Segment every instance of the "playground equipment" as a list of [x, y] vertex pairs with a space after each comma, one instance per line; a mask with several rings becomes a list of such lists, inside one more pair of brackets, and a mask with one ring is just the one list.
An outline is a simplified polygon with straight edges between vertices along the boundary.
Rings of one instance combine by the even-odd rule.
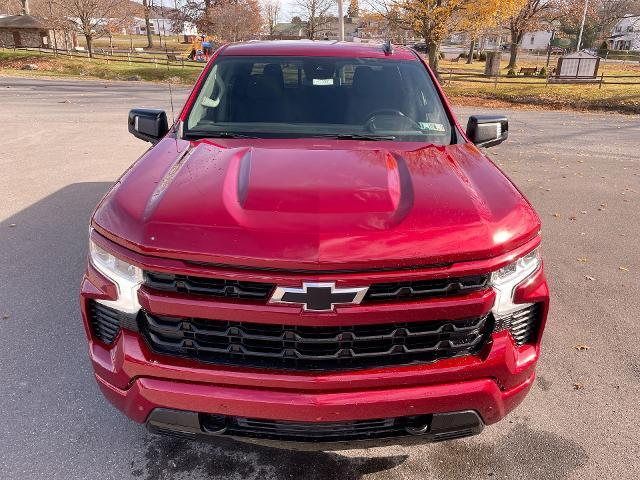
[[213, 53], [215, 43], [217, 42], [217, 37], [203, 34], [196, 37], [187, 51], [187, 57], [191, 60], [202, 62], [206, 62]]

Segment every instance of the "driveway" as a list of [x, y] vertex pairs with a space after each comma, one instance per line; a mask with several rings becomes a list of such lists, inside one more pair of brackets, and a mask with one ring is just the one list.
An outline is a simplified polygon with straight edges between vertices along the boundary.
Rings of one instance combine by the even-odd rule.
[[[502, 112], [474, 109], [478, 113], [507, 113], [510, 118], [510, 140], [489, 153], [531, 200], [543, 219], [543, 254], [553, 296], [537, 381], [523, 405], [501, 423], [486, 428], [482, 435], [467, 439], [408, 448], [397, 447], [329, 453], [292, 452], [240, 445], [234, 448], [154, 436], [122, 416], [100, 395], [91, 373], [77, 299], [87, 245], [88, 221], [92, 209], [114, 180], [148, 147], [128, 134], [125, 117], [130, 106], [169, 107], [167, 87], [147, 84], [33, 80], [0, 77], [0, 454], [0, 479], [296, 479], [443, 479], [510, 478], [525, 480], [558, 479], [636, 479], [640, 468], [640, 301], [638, 293], [640, 262], [640, 121], [637, 117], [608, 114], [515, 110]], [[184, 101], [185, 89], [174, 90], [177, 105]], [[458, 112], [462, 119], [471, 111], [461, 107]]]

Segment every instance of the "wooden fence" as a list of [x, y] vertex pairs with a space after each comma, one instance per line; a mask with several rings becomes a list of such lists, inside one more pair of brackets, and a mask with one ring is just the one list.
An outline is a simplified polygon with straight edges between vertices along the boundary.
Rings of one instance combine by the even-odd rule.
[[150, 66], [155, 68], [164, 67], [168, 69], [172, 66], [184, 68], [195, 68], [202, 69], [206, 63], [202, 62], [197, 62], [189, 60], [172, 52], [163, 52], [143, 53], [139, 52], [115, 53], [112, 51], [94, 49], [92, 58], [89, 53], [84, 51], [42, 48], [16, 47], [10, 47], [0, 46], [3, 50], [31, 52], [41, 55], [62, 56], [81, 59], [86, 61], [99, 60], [103, 60], [108, 64], [111, 62], [119, 62], [123, 63]]
[[596, 84], [601, 88], [605, 85], [640, 85], [640, 75], [607, 75], [603, 73], [596, 77], [557, 77], [549, 75], [540, 76], [538, 75], [523, 75], [509, 76], [505, 75], [495, 76], [489, 76], [479, 73], [465, 71], [447, 70], [440, 70], [439, 75], [440, 81], [445, 84], [451, 84], [455, 82], [475, 83], [502, 84], [527, 84], [531, 85], [568, 84]]

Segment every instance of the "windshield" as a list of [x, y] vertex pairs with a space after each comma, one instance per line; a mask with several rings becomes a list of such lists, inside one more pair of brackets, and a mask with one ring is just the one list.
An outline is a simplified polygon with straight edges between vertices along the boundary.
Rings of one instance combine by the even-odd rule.
[[218, 59], [205, 80], [187, 120], [185, 135], [189, 137], [283, 137], [287, 138], [314, 137], [352, 138], [370, 140], [423, 141], [435, 144], [449, 144], [451, 140], [451, 125], [432, 81], [425, 68], [419, 61], [359, 58], [307, 57], [259, 57], [231, 56]]

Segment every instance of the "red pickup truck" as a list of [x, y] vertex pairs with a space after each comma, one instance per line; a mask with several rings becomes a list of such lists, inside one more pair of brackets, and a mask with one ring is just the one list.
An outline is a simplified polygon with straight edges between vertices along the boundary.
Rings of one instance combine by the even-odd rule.
[[217, 437], [295, 447], [310, 444], [324, 448], [371, 444], [437, 441], [475, 434], [503, 417], [521, 402], [532, 385], [550, 298], [539, 252], [540, 221], [529, 202], [477, 146], [494, 146], [508, 137], [508, 120], [500, 116], [472, 116], [463, 132], [433, 74], [415, 50], [390, 45], [286, 41], [236, 44], [220, 47], [206, 66], [177, 120], [170, 125], [162, 110], [132, 109], [127, 122], [132, 134], [154, 144], [110, 189], [91, 218], [89, 259], [81, 287], [81, 308], [96, 380], [106, 397], [129, 417], [156, 432], [195, 438]]

